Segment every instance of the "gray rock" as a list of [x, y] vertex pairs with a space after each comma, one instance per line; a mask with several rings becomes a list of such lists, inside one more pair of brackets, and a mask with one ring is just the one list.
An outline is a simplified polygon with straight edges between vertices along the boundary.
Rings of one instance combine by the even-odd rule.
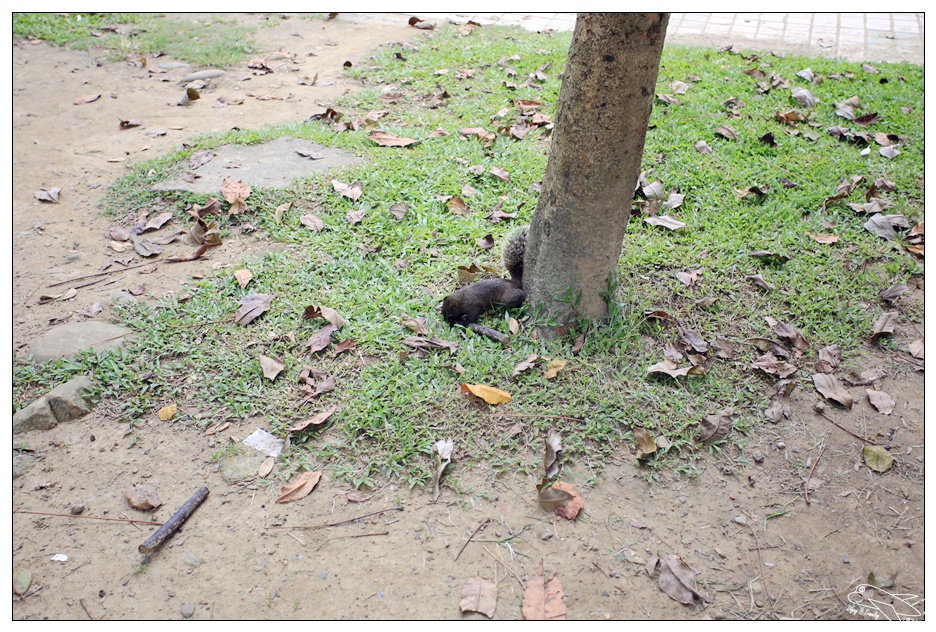
[[125, 291], [119, 291], [110, 297], [111, 304], [115, 305], [123, 303], [136, 303], [138, 299], [129, 292]]
[[195, 605], [190, 603], [181, 605], [181, 613], [183, 617], [187, 619], [192, 617], [195, 612]]
[[84, 503], [80, 501], [77, 501], [70, 506], [69, 511], [73, 515], [80, 515], [84, 513], [86, 509], [86, 507]]
[[[361, 164], [363, 159], [340, 149], [319, 145], [303, 139], [283, 137], [267, 142], [250, 145], [225, 145], [215, 150], [212, 160], [198, 168], [197, 172], [201, 177], [190, 183], [180, 178], [158, 183], [151, 188], [156, 191], [182, 191], [216, 196], [225, 176], [249, 182], [251, 187], [280, 188], [287, 186], [297, 179], [310, 177], [318, 173], [339, 167]], [[310, 150], [322, 157], [314, 160], [298, 154], [299, 150]], [[240, 164], [236, 177], [226, 165], [230, 163]]]
[[13, 472], [12, 476], [14, 479], [26, 473], [34, 467], [36, 463], [36, 459], [34, 456], [27, 454], [18, 454], [13, 456]]
[[85, 376], [78, 376], [57, 387], [45, 395], [47, 401], [56, 419], [60, 423], [81, 417], [89, 413], [93, 405], [92, 394], [94, 386], [91, 380]]
[[238, 454], [224, 458], [220, 463], [220, 472], [224, 481], [230, 484], [257, 477], [257, 472], [259, 467], [265, 458], [262, 454], [256, 453], [248, 455]]
[[131, 332], [130, 329], [110, 323], [95, 321], [84, 321], [82, 322], [71, 322], [52, 328], [36, 339], [29, 345], [28, 353], [32, 355], [34, 362], [41, 363], [49, 360], [67, 357], [84, 350], [93, 350], [100, 351], [120, 347]]
[[13, 434], [16, 434], [33, 430], [47, 430], [56, 426], [57, 421], [47, 400], [45, 397], [40, 397], [27, 406], [16, 412], [13, 417]]

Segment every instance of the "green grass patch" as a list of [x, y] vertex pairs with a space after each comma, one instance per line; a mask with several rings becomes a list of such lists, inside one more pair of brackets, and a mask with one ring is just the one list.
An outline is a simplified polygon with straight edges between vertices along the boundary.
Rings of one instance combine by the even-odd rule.
[[222, 14], [197, 20], [174, 20], [163, 15], [139, 13], [13, 13], [13, 33], [15, 38], [44, 40], [51, 44], [82, 50], [99, 50], [107, 60], [113, 61], [160, 53], [194, 65], [226, 68], [245, 59], [256, 50], [251, 37], [252, 29], [235, 25], [235, 20]]
[[[247, 213], [218, 220], [224, 235], [252, 225], [256, 238], [287, 245], [245, 264], [254, 274], [250, 286], [241, 290], [228, 269], [189, 284], [184, 302], [174, 297], [124, 309], [122, 319], [139, 334], [124, 353], [85, 355], [37, 369], [15, 364], [14, 409], [28, 403], [27, 396], [76, 373], [93, 373], [129, 421], [176, 400], [182, 412], [175, 421], [203, 426], [218, 420], [265, 417], [269, 429], [284, 437], [289, 427], [335, 403], [339, 409], [325, 425], [294, 436], [285, 464], [312, 468], [326, 465], [354, 485], [372, 485], [390, 476], [418, 486], [432, 481], [434, 441], [452, 437], [457, 461], [534, 472], [540, 471], [542, 438], [551, 426], [562, 431], [567, 457], [600, 474], [604, 458], [629, 451], [637, 425], [668, 442], [644, 467], [650, 478], [666, 473], [691, 476], [709, 454], [742, 459], [744, 436], [759, 424], [776, 379], [749, 368], [758, 351], [747, 339], [774, 336], [765, 317], [798, 327], [811, 345], [795, 377], [806, 390], [818, 347], [841, 344], [846, 364], [857, 356], [883, 306], [878, 291], [923, 274], [923, 262], [862, 228], [865, 221], [841, 201], [822, 206], [842, 179], [861, 174], [866, 181], [847, 201], [864, 202], [863, 192], [877, 176], [896, 182], [896, 192], [885, 194], [912, 224], [923, 220], [923, 68], [879, 63], [880, 74], [864, 73], [860, 64], [823, 59], [761, 57], [755, 60], [725, 51], [670, 47], [665, 50], [657, 93], [670, 93], [673, 80], [691, 84], [675, 105], [656, 100], [644, 158], [645, 176], [686, 194], [684, 204], [670, 213], [688, 225], [678, 232], [650, 226], [638, 215], [630, 220], [608, 321], [583, 325], [563, 340], [534, 341], [526, 328], [507, 348], [443, 322], [437, 307], [455, 285], [457, 265], [500, 266], [498, 248], [481, 250], [475, 240], [491, 233], [499, 246], [514, 226], [528, 223], [537, 203], [537, 185], [545, 169], [550, 138], [540, 128], [519, 141], [500, 135], [492, 145], [459, 135], [458, 129], [506, 127], [519, 119], [516, 99], [538, 100], [552, 117], [570, 37], [483, 27], [465, 38], [447, 27], [415, 40], [418, 47], [388, 46], [347, 72], [365, 86], [335, 104], [347, 121], [373, 110], [388, 110], [379, 128], [421, 141], [408, 148], [377, 147], [367, 139], [365, 130], [337, 132], [327, 123], [311, 121], [259, 130], [241, 130], [193, 139], [186, 150], [138, 165], [111, 189], [104, 206], [117, 217], [154, 203], [152, 184], [182, 170], [192, 151], [289, 135], [362, 154], [367, 164], [298, 182], [284, 189], [253, 191]], [[647, 375], [647, 368], [663, 359], [663, 346], [679, 342], [677, 330], [644, 317], [653, 309], [663, 310], [708, 341], [722, 336], [734, 347], [733, 359], [710, 358], [705, 376], [674, 378]], [[835, 124], [860, 129], [835, 114], [835, 103], [858, 94], [863, 113], [876, 112], [884, 119], [865, 129], [906, 139], [896, 159], [860, 154], [861, 146], [833, 138], [825, 129]], [[803, 108], [784, 87], [761, 92], [746, 71], [755, 66], [811, 90], [821, 101], [797, 127], [779, 123], [776, 112]], [[332, 307], [348, 321], [332, 341], [353, 340], [351, 352], [309, 354], [307, 343], [325, 321], [301, 319], [304, 307], [312, 305]], [[459, 343], [458, 352], [430, 351], [422, 357], [405, 356], [403, 315], [425, 316], [430, 334]], [[730, 406], [736, 410], [733, 432], [720, 444], [702, 447], [696, 440], [699, 419]], [[305, 364], [335, 379], [336, 389], [300, 407], [299, 372]], [[240, 299], [252, 292], [274, 294], [271, 310], [246, 327], [230, 322]], [[497, 408], [470, 399], [458, 390], [463, 383], [484, 383], [511, 392], [514, 401]], [[556, 379], [546, 380], [542, 366], [512, 378], [513, 366], [532, 354], [569, 360]], [[441, 196], [461, 195], [465, 184], [475, 188], [468, 215], [453, 214]], [[258, 354], [285, 360], [286, 368], [272, 383], [261, 375]], [[356, 203], [335, 193], [331, 179], [364, 184], [364, 194]], [[184, 209], [205, 197], [161, 194], [185, 222]], [[784, 265], [764, 264], [748, 255], [766, 249], [790, 257]], [[756, 184], [770, 189], [765, 197], [738, 197], [734, 191]], [[299, 221], [308, 212], [321, 218], [326, 228], [316, 234]], [[518, 218], [497, 224], [485, 218], [498, 205]], [[826, 78], [815, 86], [796, 76], [807, 66]], [[836, 245], [817, 244], [807, 232], [839, 234]], [[719, 125], [732, 125], [739, 137], [732, 142], [714, 134]], [[678, 281], [676, 272], [702, 271], [691, 288]], [[761, 291], [746, 278], [757, 273], [777, 289]], [[506, 317], [497, 311], [484, 324], [506, 331]], [[745, 102], [735, 115], [722, 104], [732, 96]], [[388, 211], [398, 202], [409, 206], [402, 221]], [[584, 331], [584, 348], [573, 357], [570, 343]], [[510, 171], [509, 183], [491, 176], [494, 165]], [[292, 207], [277, 224], [273, 211], [289, 201]], [[706, 155], [693, 148], [702, 139], [715, 151]], [[348, 223], [351, 211], [366, 211], [362, 222]], [[772, 131], [776, 147], [757, 140]], [[387, 103], [386, 94], [402, 94], [397, 103]], [[527, 306], [513, 315], [532, 318]]]

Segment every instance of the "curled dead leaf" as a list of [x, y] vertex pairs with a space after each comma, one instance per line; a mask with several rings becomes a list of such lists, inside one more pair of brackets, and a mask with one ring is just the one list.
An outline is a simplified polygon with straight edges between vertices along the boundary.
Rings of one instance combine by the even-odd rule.
[[461, 392], [468, 392], [482, 399], [488, 403], [494, 405], [511, 402], [512, 397], [510, 394], [502, 390], [482, 384], [461, 384]]
[[302, 499], [311, 493], [321, 478], [322, 471], [307, 471], [302, 473], [294, 483], [282, 487], [276, 502], [281, 503], [293, 502]]
[[651, 434], [644, 428], [638, 426], [633, 428], [633, 433], [636, 450], [636, 458], [640, 459], [655, 453], [658, 447]]

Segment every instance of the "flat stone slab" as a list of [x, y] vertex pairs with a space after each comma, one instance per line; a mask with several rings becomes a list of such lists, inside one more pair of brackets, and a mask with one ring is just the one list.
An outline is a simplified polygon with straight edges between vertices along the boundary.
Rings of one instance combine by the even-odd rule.
[[[225, 178], [240, 179], [251, 187], [270, 188], [283, 188], [295, 181], [333, 168], [361, 164], [363, 159], [340, 149], [322, 146], [306, 140], [284, 137], [267, 142], [253, 145], [226, 145], [214, 150], [215, 156], [208, 162], [193, 171], [200, 176], [190, 183], [179, 178], [158, 183], [152, 187], [157, 191], [183, 191], [220, 197], [220, 188]], [[299, 155], [299, 151], [312, 152], [316, 159]], [[238, 168], [230, 168], [230, 164], [238, 164]]]
[[81, 351], [92, 349], [99, 351], [116, 348], [122, 345], [132, 330], [121, 326], [105, 322], [90, 321], [67, 323], [53, 328], [41, 335], [30, 344], [26, 351], [33, 356], [33, 361], [40, 363], [73, 355]]

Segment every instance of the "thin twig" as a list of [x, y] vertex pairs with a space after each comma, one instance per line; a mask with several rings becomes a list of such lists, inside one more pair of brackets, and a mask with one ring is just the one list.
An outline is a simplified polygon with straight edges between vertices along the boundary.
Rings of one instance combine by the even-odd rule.
[[568, 416], [540, 414], [530, 414], [514, 413], [501, 413], [498, 415], [505, 417], [526, 417], [545, 418], [562, 419], [581, 422], [585, 419]]
[[855, 438], [872, 445], [880, 445], [868, 439], [860, 436], [854, 433], [846, 428], [842, 426], [819, 410], [814, 411], [821, 416], [840, 429], [844, 431], [849, 434]]
[[170, 328], [183, 329], [188, 328], [192, 328], [210, 325], [219, 324], [227, 322], [233, 322], [234, 318], [232, 317], [223, 320], [217, 321], [204, 322], [192, 324], [184, 325], [179, 325], [167, 324], [166, 326]]
[[90, 620], [95, 620], [95, 618], [91, 613], [88, 608], [83, 598], [79, 599], [80, 604], [83, 608]]
[[333, 538], [331, 538], [323, 542], [316, 550], [320, 550], [323, 546], [329, 542], [336, 540], [342, 539], [357, 538], [375, 536], [389, 535], [388, 531], [383, 532], [378, 532], [359, 534], [340, 536]]
[[758, 556], [761, 569], [761, 575], [764, 585], [764, 591], [767, 597], [768, 603], [772, 606], [772, 602], [766, 579], [765, 569], [761, 555], [761, 551], [759, 543], [757, 539], [756, 532], [751, 525], [748, 525], [751, 531], [755, 541], [755, 545], [757, 549]]
[[405, 509], [401, 506], [374, 512], [339, 522], [316, 525], [303, 525], [287, 527], [285, 526], [272, 526], [266, 528], [273, 529], [320, 529], [338, 526], [354, 522], [358, 520], [391, 511], [402, 511]]
[[523, 582], [519, 578], [514, 571], [498, 558], [490, 551], [486, 547], [482, 547], [483, 550], [504, 567], [507, 572], [519, 582], [521, 591], [525, 589]]
[[63, 517], [81, 519], [87, 519], [109, 521], [123, 522], [162, 526], [164, 523], [150, 521], [131, 519], [79, 515], [41, 512], [18, 510], [14, 510], [14, 514], [24, 514], [48, 516]]
[[150, 265], [149, 263], [135, 265], [122, 268], [118, 268], [111, 270], [77, 277], [49, 285], [46, 288], [50, 288], [68, 284], [73, 282], [121, 272]]
[[810, 502], [808, 493], [809, 491], [809, 484], [813, 473], [826, 447], [826, 443], [824, 442], [820, 449], [818, 454], [810, 469], [805, 483], [805, 487], [804, 491], [805, 495], [805, 501], [808, 506]]
[[490, 518], [486, 518], [482, 522], [469, 537], [461, 548], [456, 556], [455, 560], [456, 562], [467, 545], [478, 532], [485, 526], [490, 522]]

